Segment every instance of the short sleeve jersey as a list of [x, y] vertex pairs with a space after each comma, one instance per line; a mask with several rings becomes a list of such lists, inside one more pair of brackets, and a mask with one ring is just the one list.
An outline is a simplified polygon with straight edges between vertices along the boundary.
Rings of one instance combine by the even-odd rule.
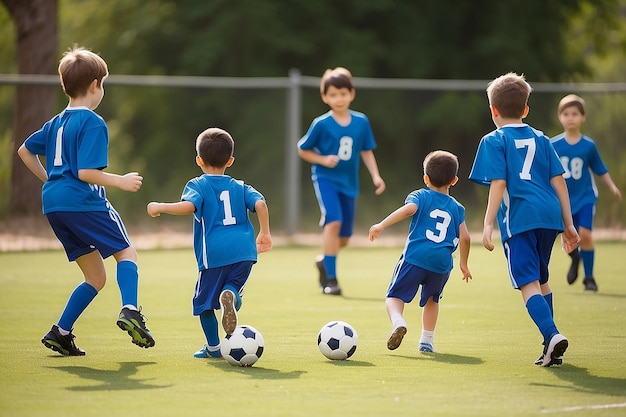
[[423, 188], [410, 193], [405, 200], [405, 204], [414, 203], [418, 208], [411, 221], [408, 235], [404, 250], [405, 260], [412, 264], [433, 272], [441, 274], [449, 273], [453, 267], [453, 261], [452, 254], [459, 245], [460, 226], [465, 220], [465, 208], [452, 197], [446, 194], [431, 190], [427, 188]]
[[249, 211], [255, 212], [255, 203], [264, 197], [251, 186], [226, 175], [212, 175], [204, 174], [188, 181], [183, 191], [181, 200], [193, 203], [195, 207], [194, 220], [194, 249], [199, 270], [220, 267], [243, 261], [257, 261], [257, 253], [254, 229], [249, 217]]
[[317, 164], [312, 164], [312, 179], [323, 178], [336, 185], [341, 192], [355, 198], [359, 192], [359, 172], [361, 152], [376, 149], [376, 142], [367, 116], [362, 113], [350, 110], [351, 122], [345, 127], [337, 123], [330, 111], [314, 119], [306, 134], [300, 140], [297, 145], [301, 150], [313, 150], [321, 155], [335, 155], [339, 156], [339, 162], [333, 169]]
[[42, 204], [44, 213], [63, 211], [73, 212], [108, 211], [109, 207], [104, 187], [87, 183], [79, 179], [78, 171], [82, 169], [102, 169], [108, 166], [108, 131], [105, 121], [98, 115], [86, 107], [69, 107], [50, 120], [39, 130], [26, 139], [25, 146], [33, 154], [45, 156], [46, 160], [45, 166], [48, 177], [42, 188]]
[[564, 228], [559, 200], [550, 181], [554, 177], [564, 173], [563, 167], [549, 139], [541, 132], [525, 124], [511, 124], [498, 129], [486, 135], [481, 139], [469, 177], [470, 181], [489, 186], [492, 180], [506, 180], [506, 189], [498, 213], [498, 223], [503, 243], [515, 234], [535, 229], [548, 229], [562, 231]]
[[607, 173], [608, 169], [601, 158], [596, 145], [592, 139], [586, 136], [582, 136], [581, 140], [572, 145], [568, 143], [562, 133], [551, 140], [554, 147], [562, 162], [565, 172], [564, 176], [569, 192], [571, 208], [573, 213], [577, 213], [583, 206], [596, 203], [598, 193], [593, 174], [601, 176]]

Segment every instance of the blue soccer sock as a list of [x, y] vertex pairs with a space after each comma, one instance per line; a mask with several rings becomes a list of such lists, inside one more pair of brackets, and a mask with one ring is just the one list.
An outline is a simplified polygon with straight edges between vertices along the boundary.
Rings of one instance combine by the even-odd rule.
[[544, 339], [544, 343], [548, 343], [550, 339], [553, 335], [559, 333], [552, 317], [551, 309], [545, 299], [542, 295], [536, 294], [529, 298], [526, 303], [526, 307], [530, 316], [537, 326], [541, 333]]
[[336, 262], [337, 256], [325, 255], [324, 254], [324, 259], [323, 261], [326, 272], [329, 279], [336, 279]]
[[207, 341], [208, 346], [219, 346], [220, 340], [218, 330], [218, 322], [214, 310], [208, 310], [201, 313], [199, 317], [201, 325]]
[[553, 293], [549, 293], [544, 295], [543, 296], [547, 303], [549, 307], [551, 312], [551, 316], [554, 317], [553, 297]]
[[136, 308], [138, 305], [138, 268], [135, 262], [128, 260], [123, 260], [117, 263], [117, 281], [121, 294], [122, 306], [132, 306]]
[[594, 264], [595, 256], [595, 249], [589, 250], [582, 250], [581, 248], [580, 252], [581, 258], [583, 262], [584, 274], [585, 278], [589, 277], [593, 277]]
[[94, 287], [86, 282], [83, 282], [76, 287], [72, 293], [58, 322], [58, 327], [67, 331], [71, 331], [77, 319], [96, 296], [98, 292]]

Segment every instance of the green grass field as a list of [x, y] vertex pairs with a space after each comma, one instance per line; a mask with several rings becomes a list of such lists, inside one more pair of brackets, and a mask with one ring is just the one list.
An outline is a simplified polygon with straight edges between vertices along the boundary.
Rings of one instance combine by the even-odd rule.
[[[378, 247], [348, 248], [341, 253], [338, 269], [344, 297], [324, 296], [318, 293], [314, 260], [318, 247], [279, 247], [261, 255], [248, 284], [239, 323], [252, 325], [262, 332], [266, 345], [262, 358], [251, 368], [236, 368], [219, 359], [203, 360], [191, 356], [204, 342], [199, 322], [191, 313], [191, 297], [196, 278], [193, 250], [140, 251], [140, 301], [157, 344], [146, 351], [130, 343], [130, 338], [115, 325], [120, 306], [113, 259], [107, 261], [109, 282], [76, 324], [77, 345], [87, 351], [86, 357], [63, 357], [45, 348], [39, 341], [58, 318], [68, 296], [80, 279], [78, 268], [60, 252], [0, 253], [0, 415], [13, 417], [49, 415], [78, 416], [410, 416], [625, 416], [626, 408], [626, 242], [597, 244], [596, 275], [600, 291], [596, 294], [584, 293], [579, 282], [569, 287], [564, 278], [569, 258], [561, 251], [555, 249], [551, 266], [557, 326], [571, 340], [561, 368], [543, 368], [532, 365], [542, 350], [540, 334], [528, 316], [518, 293], [511, 289], [500, 245], [492, 254], [474, 244], [469, 263], [475, 280], [467, 285], [456, 268], [443, 295], [435, 340], [436, 355], [419, 354], [417, 345], [421, 331], [421, 311], [416, 302], [409, 304], [404, 313], [410, 329], [399, 349], [389, 352], [385, 346], [390, 327], [383, 304], [389, 277], [402, 248]], [[316, 342], [318, 330], [329, 320], [343, 320], [356, 327], [360, 346], [349, 361], [333, 362], [320, 355]]]

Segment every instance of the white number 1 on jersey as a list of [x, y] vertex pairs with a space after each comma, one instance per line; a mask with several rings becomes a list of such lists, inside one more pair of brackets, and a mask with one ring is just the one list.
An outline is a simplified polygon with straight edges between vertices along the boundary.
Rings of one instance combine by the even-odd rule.
[[229, 190], [225, 190], [220, 193], [220, 201], [222, 201], [224, 206], [224, 212], [225, 216], [223, 220], [223, 225], [227, 226], [228, 225], [232, 225], [236, 224], [236, 218], [233, 216], [231, 204]]

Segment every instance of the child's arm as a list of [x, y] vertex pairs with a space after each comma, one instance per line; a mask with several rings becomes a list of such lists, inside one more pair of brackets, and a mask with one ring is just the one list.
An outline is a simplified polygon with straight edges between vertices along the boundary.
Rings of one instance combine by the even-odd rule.
[[383, 193], [386, 187], [385, 183], [381, 176], [380, 176], [376, 160], [373, 151], [369, 150], [370, 151], [362, 151], [361, 156], [372, 178], [373, 183], [375, 187], [375, 194], [379, 195]]
[[322, 165], [329, 168], [333, 168], [337, 165], [339, 161], [339, 157], [336, 155], [322, 155], [312, 150], [306, 150], [298, 149], [298, 153], [301, 158], [306, 161], [312, 164]]
[[561, 206], [562, 216], [565, 228], [562, 234], [562, 240], [563, 248], [567, 253], [571, 253], [577, 247], [580, 242], [580, 238], [574, 225], [572, 217], [569, 196], [565, 180], [561, 174], [551, 179], [551, 184], [555, 190]]
[[150, 216], [155, 217], [160, 216], [161, 213], [176, 215], [182, 215], [193, 214], [195, 211], [195, 207], [193, 203], [189, 201], [179, 201], [181, 202], [170, 203], [150, 202], [147, 206], [147, 211]]
[[272, 248], [272, 239], [270, 231], [269, 218], [269, 211], [266, 203], [264, 199], [259, 199], [255, 204], [255, 209], [259, 222], [260, 231], [257, 237], [256, 242], [258, 254], [269, 250]]
[[613, 193], [613, 194], [617, 196], [618, 200], [618, 203], [621, 203], [622, 199], [622, 195], [620, 191], [616, 185], [613, 181], [609, 173], [607, 171], [607, 173], [601, 176], [600, 177], [604, 183], [608, 186]]
[[493, 225], [506, 188], [506, 180], [492, 180], [490, 183], [488, 203], [484, 220], [484, 224], [482, 240], [484, 247], [491, 252], [494, 248], [492, 240]]
[[403, 206], [397, 209], [380, 222], [371, 226], [369, 230], [369, 240], [374, 241], [383, 231], [387, 227], [394, 224], [399, 222], [408, 217], [412, 216], [416, 212], [418, 208], [416, 204], [412, 203], [408, 203]]
[[467, 283], [472, 277], [471, 273], [468, 267], [468, 261], [470, 249], [471, 239], [470, 235], [465, 222], [460, 225], [460, 242], [459, 246], [460, 254], [460, 261], [459, 266], [463, 274], [463, 278]]
[[38, 156], [32, 153], [22, 144], [18, 150], [18, 154], [22, 160], [29, 170], [43, 182], [47, 182], [47, 173], [40, 160]]
[[98, 169], [82, 169], [78, 171], [78, 176], [80, 180], [88, 183], [108, 187], [114, 187], [119, 188], [125, 191], [135, 192], [138, 191], [142, 184], [143, 177], [136, 172], [132, 172], [122, 175], [108, 173]]

